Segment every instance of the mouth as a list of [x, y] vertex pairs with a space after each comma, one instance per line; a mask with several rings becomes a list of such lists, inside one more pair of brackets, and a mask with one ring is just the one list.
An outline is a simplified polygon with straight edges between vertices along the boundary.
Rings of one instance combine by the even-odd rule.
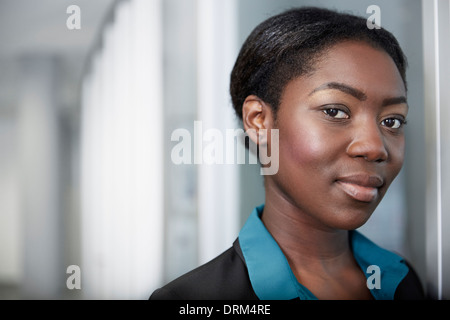
[[349, 196], [355, 200], [368, 203], [372, 202], [378, 198], [379, 194], [379, 190], [384, 184], [383, 179], [377, 175], [363, 174], [356, 174], [343, 177], [336, 179], [337, 185]]

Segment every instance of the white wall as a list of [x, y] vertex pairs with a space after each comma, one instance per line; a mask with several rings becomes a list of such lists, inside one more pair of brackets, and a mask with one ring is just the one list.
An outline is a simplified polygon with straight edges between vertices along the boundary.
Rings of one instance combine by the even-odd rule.
[[448, 196], [450, 192], [450, 171], [447, 164], [450, 160], [450, 130], [448, 125], [450, 121], [450, 93], [449, 89], [450, 79], [450, 62], [448, 58], [450, 54], [450, 0], [437, 0], [435, 1], [423, 1], [424, 38], [425, 92], [425, 108], [426, 138], [427, 142], [426, 149], [427, 178], [425, 182], [426, 186], [426, 236], [427, 288], [431, 298], [444, 299], [450, 299], [450, 279], [449, 275], [450, 263], [450, 239], [447, 230], [450, 225], [450, 200]]
[[21, 268], [22, 258], [20, 254], [21, 242], [21, 236], [20, 227], [21, 223], [19, 207], [19, 190], [18, 169], [16, 162], [16, 128], [15, 119], [3, 117], [0, 121], [0, 150], [2, 150], [2, 155], [0, 158], [0, 213], [0, 244], [0, 258], [2, 262], [0, 265], [0, 282], [14, 284], [19, 284], [22, 274]]

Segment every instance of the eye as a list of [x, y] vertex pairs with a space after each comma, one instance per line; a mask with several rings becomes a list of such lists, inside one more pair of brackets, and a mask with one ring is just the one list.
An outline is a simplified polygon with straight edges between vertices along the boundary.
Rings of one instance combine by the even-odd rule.
[[398, 129], [401, 127], [406, 124], [406, 120], [395, 118], [388, 118], [384, 120], [380, 123], [384, 126], [393, 129]]
[[323, 110], [324, 113], [329, 116], [336, 119], [348, 119], [349, 117], [349, 116], [345, 111], [335, 108], [328, 108]]

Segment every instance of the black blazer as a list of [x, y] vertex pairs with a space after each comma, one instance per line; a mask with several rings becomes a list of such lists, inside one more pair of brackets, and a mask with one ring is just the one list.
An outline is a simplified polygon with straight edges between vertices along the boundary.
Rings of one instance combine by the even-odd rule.
[[[211, 261], [197, 268], [178, 278], [161, 288], [156, 290], [150, 297], [151, 300], [259, 300], [252, 288], [244, 258], [237, 238], [232, 247]], [[394, 296], [395, 300], [416, 300], [425, 298], [423, 290], [419, 279], [412, 267], [407, 263], [409, 268], [409, 272], [398, 286]]]

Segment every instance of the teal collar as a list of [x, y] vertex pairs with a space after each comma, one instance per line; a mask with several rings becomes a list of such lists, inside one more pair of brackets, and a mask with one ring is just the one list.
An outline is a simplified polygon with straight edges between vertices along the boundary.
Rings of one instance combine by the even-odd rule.
[[[260, 300], [288, 300], [298, 298], [302, 300], [314, 300], [318, 299], [309, 290], [298, 282], [291, 269], [286, 258], [277, 243], [265, 227], [261, 220], [264, 205], [255, 208], [239, 234], [239, 243], [244, 256], [253, 289]], [[409, 269], [401, 257], [376, 245], [360, 233], [356, 231], [350, 231], [350, 239], [353, 253], [356, 260], [367, 278], [372, 275], [372, 271], [368, 271], [368, 267], [372, 265], [379, 267], [380, 275], [380, 289], [374, 288], [370, 290], [374, 298], [378, 300], [392, 300], [397, 287], [406, 275]]]

